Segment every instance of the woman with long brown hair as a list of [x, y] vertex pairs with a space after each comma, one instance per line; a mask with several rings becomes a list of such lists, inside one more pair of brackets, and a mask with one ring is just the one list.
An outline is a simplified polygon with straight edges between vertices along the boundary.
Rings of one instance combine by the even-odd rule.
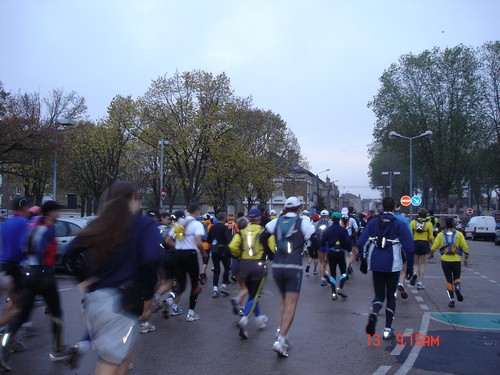
[[[121, 181], [115, 183], [110, 189], [109, 198], [100, 215], [83, 230], [69, 246], [68, 254], [74, 261], [75, 273], [85, 287], [85, 296], [82, 302], [82, 315], [87, 326], [92, 343], [98, 354], [98, 361], [95, 371], [95, 375], [125, 374], [130, 361], [131, 351], [139, 329], [139, 319], [146, 320], [151, 313], [155, 285], [156, 265], [160, 258], [162, 238], [154, 221], [140, 215], [140, 201], [136, 186], [132, 182]], [[127, 295], [134, 295], [141, 305], [132, 312], [125, 300]], [[130, 290], [137, 291], [131, 294], [125, 292]]]

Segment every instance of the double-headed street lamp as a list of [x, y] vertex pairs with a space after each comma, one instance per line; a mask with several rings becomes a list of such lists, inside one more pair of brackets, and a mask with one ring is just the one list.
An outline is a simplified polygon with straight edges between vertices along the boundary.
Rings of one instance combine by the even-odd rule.
[[160, 187], [159, 191], [160, 195], [159, 204], [160, 209], [164, 208], [163, 207], [163, 204], [162, 193], [164, 186], [164, 148], [165, 146], [169, 146], [171, 144], [169, 141], [165, 140], [160, 140], [158, 144], [160, 145]]
[[[413, 175], [412, 166], [413, 168], [412, 162], [413, 164], [412, 157], [412, 150], [413, 140], [419, 138], [430, 136], [433, 134], [432, 131], [428, 130], [423, 133], [413, 137], [410, 137], [404, 136], [392, 130], [389, 134], [389, 139], [400, 138], [408, 140], [409, 140], [410, 146], [410, 166], [409, 170], [410, 174], [409, 179], [410, 177], [409, 186], [409, 193], [410, 197], [413, 197]], [[410, 205], [410, 220], [414, 219], [413, 218], [413, 205]]]
[[53, 183], [52, 200], [57, 201], [57, 158], [58, 130], [60, 126], [64, 127], [77, 125], [75, 121], [70, 119], [65, 119], [56, 119], [54, 126], [54, 141], [55, 145], [54, 150], [53, 176]]

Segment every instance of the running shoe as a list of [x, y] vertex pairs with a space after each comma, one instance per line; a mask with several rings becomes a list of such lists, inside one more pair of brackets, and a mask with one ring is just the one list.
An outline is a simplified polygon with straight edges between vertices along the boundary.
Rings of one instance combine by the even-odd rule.
[[58, 351], [50, 353], [49, 354], [49, 359], [54, 362], [65, 361], [66, 361], [70, 358], [72, 353], [70, 351], [66, 349], [63, 349]]
[[219, 297], [220, 294], [219, 293], [217, 290], [214, 290], [212, 294], [212, 297], [215, 298]]
[[403, 285], [401, 284], [399, 284], [397, 289], [399, 289], [397, 290], [401, 293], [401, 297], [404, 299], [407, 299], [408, 298], [408, 294], [405, 289]]
[[375, 330], [377, 321], [377, 315], [374, 313], [370, 313], [369, 315], [368, 322], [365, 329], [366, 334], [372, 336], [375, 334]]
[[238, 315], [240, 307], [239, 299], [237, 297], [233, 297], [231, 300], [232, 310], [235, 315]]
[[455, 308], [455, 301], [454, 299], [450, 299], [450, 301], [448, 305], [448, 306], [453, 308], [454, 306]]
[[325, 286], [327, 285], [327, 281], [325, 277], [322, 277], [321, 282], [320, 286], [321, 284], [321, 286]]
[[162, 307], [161, 312], [162, 317], [166, 319], [169, 319], [170, 315], [170, 310], [171, 308], [166, 300], [165, 299], [162, 303]]
[[131, 362], [128, 364], [127, 370], [130, 371], [134, 370], [135, 368], [135, 364]]
[[192, 314], [188, 314], [186, 318], [186, 321], [191, 322], [196, 321], [200, 319], [200, 316], [198, 314], [194, 313]]
[[239, 317], [240, 316], [244, 316], [244, 308], [240, 308], [238, 312]]
[[141, 327], [139, 332], [141, 333], [145, 333], [152, 332], [156, 330], [156, 328], [155, 326], [150, 324], [150, 323], [146, 321], [146, 322], [141, 323]]
[[462, 302], [464, 300], [463, 296], [461, 292], [461, 287], [460, 283], [455, 283], [455, 292], [457, 296], [457, 300], [460, 302]]
[[305, 273], [308, 274], [309, 274], [310, 269], [310, 265], [307, 265], [305, 269]]
[[67, 361], [68, 366], [72, 369], [73, 369], [77, 368], [79, 363], [80, 357], [80, 351], [77, 345], [75, 345], [69, 349], [70, 356]]
[[417, 283], [417, 288], [418, 290], [422, 290], [425, 289], [425, 286], [420, 282]]
[[267, 316], [262, 314], [257, 317], [255, 317], [256, 324], [258, 329], [263, 329], [267, 326], [268, 318]]
[[177, 306], [176, 307], [172, 307], [171, 312], [170, 310], [170, 315], [173, 316], [181, 315], [183, 314], [183, 310]]
[[273, 349], [276, 353], [277, 351], [278, 356], [281, 357], [287, 358], [288, 356], [288, 346], [286, 343], [282, 343], [278, 340], [273, 343]]
[[205, 273], [201, 273], [199, 276], [199, 280], [201, 284], [205, 284], [207, 280], [207, 277]]
[[332, 293], [332, 300], [337, 300], [338, 298], [337, 294], [336, 293]]
[[246, 327], [248, 322], [248, 318], [244, 317], [243, 316], [240, 320], [239, 322], [238, 320], [237, 326], [239, 329], [239, 334], [240, 338], [244, 339], [248, 339], [248, 333], [246, 329]]
[[10, 353], [20, 352], [25, 350], [25, 348], [23, 344], [18, 341], [14, 338], [12, 338], [7, 348], [7, 349], [9, 352]]
[[220, 293], [221, 293], [226, 296], [229, 295], [229, 292], [226, 285], [224, 284], [222, 284], [220, 288]]
[[413, 286], [414, 286], [417, 280], [417, 273], [414, 273], [411, 277], [410, 281], [410, 285]]
[[337, 294], [339, 294], [343, 299], [344, 297], [344, 299], [348, 297], [345, 291], [341, 288], [337, 288]]
[[317, 269], [314, 269], [313, 274], [314, 275], [318, 275], [319, 273]]
[[395, 337], [394, 330], [391, 328], [384, 328], [383, 337], [384, 340], [389, 340]]

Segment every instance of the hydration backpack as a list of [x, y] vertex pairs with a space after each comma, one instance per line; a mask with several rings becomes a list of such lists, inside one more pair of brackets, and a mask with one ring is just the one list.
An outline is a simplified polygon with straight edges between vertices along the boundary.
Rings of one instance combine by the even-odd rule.
[[457, 247], [456, 244], [456, 231], [454, 230], [448, 230], [443, 232], [443, 234], [445, 245], [440, 250], [441, 255], [445, 254], [446, 255], [453, 255], [455, 254], [462, 255], [462, 249]]
[[416, 222], [415, 227], [415, 231], [419, 233], [423, 233], [424, 231], [426, 221], [425, 220], [417, 219]]
[[299, 225], [301, 222], [297, 216], [291, 217], [281, 216], [278, 220], [276, 227], [276, 234], [275, 232], [277, 251], [278, 253], [287, 255], [292, 253], [293, 249], [292, 237], [300, 229]]

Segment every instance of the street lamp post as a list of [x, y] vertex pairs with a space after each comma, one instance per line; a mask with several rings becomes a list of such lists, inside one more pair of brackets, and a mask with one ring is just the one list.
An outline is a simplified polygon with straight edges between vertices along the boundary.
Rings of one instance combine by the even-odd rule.
[[316, 208], [317, 208], [319, 201], [320, 190], [319, 185], [319, 174], [321, 174], [330, 171], [329, 167], [328, 169], [322, 171], [317, 173], [316, 175], [317, 189], [317, 195]]
[[54, 144], [55, 142], [54, 151], [53, 176], [53, 181], [52, 200], [57, 201], [57, 157], [58, 131], [59, 125], [64, 127], [69, 126], [73, 126], [77, 123], [73, 120], [69, 119], [56, 119], [54, 127]]
[[400, 173], [398, 170], [397, 172], [393, 171], [383, 172], [385, 171], [381, 172], [381, 175], [389, 175], [389, 193], [391, 197], [393, 197], [392, 192], [392, 175], [400, 175]]
[[163, 208], [163, 204], [162, 193], [164, 182], [164, 147], [170, 145], [170, 142], [164, 139], [160, 140], [158, 144], [160, 145], [160, 187], [159, 191], [160, 195], [159, 200], [159, 206], [161, 210]]
[[[413, 140], [415, 139], [432, 135], [432, 131], [428, 130], [423, 133], [413, 137], [410, 137], [404, 136], [392, 130], [389, 134], [389, 139], [400, 138], [409, 140], [410, 146], [410, 162], [409, 173], [410, 173], [409, 180], [410, 178], [409, 185], [410, 190], [409, 193], [410, 197], [413, 197], [413, 173], [412, 169], [413, 167], [412, 154], [412, 150]], [[413, 218], [413, 205], [410, 205], [410, 220], [414, 219]]]

